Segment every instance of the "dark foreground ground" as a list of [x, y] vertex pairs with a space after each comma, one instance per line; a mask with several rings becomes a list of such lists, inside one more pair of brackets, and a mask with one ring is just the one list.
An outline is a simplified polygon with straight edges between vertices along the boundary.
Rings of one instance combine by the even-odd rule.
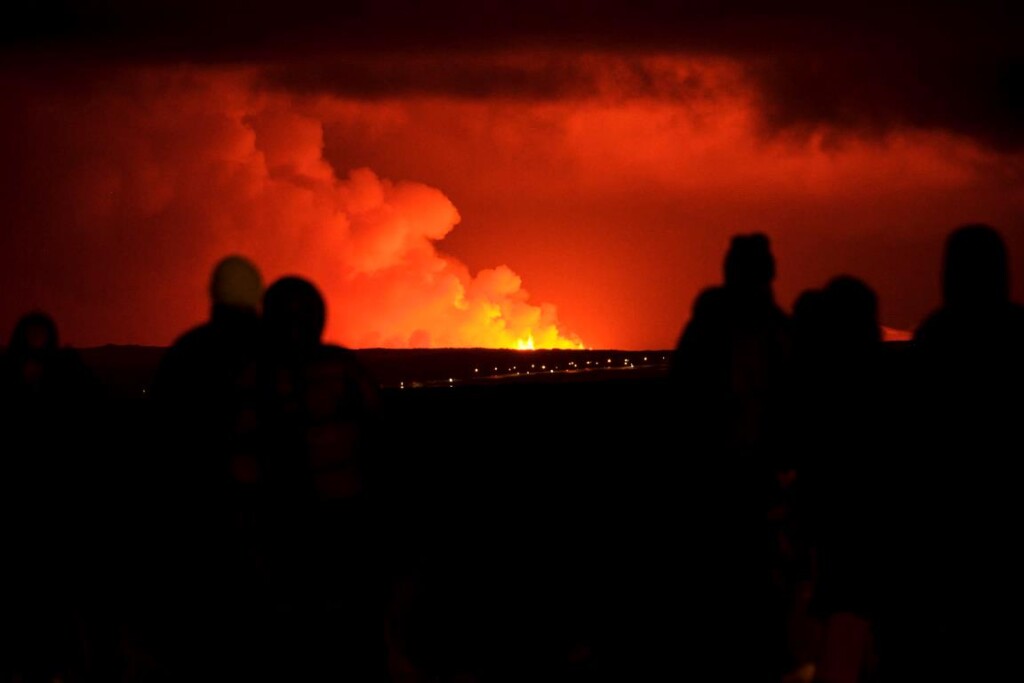
[[[14, 578], [3, 583], [1, 654], [23, 667], [33, 659], [89, 674], [64, 679], [129, 683], [220, 680], [272, 681], [389, 680], [403, 683], [450, 682], [702, 680], [779, 681], [784, 672], [810, 674], [809, 662], [828, 663], [820, 619], [823, 614], [867, 614], [873, 634], [858, 626], [838, 639], [881, 680], [976, 680], [979, 665], [995, 671], [1019, 652], [1019, 626], [1000, 618], [1020, 605], [1017, 480], [1007, 473], [1019, 449], [1019, 403], [994, 392], [971, 394], [970, 409], [947, 410], [928, 395], [911, 347], [887, 345], [858, 391], [810, 393], [781, 418], [778, 457], [794, 459], [754, 472], [762, 458], [729, 458], [730, 449], [694, 443], [695, 434], [715, 435], [674, 403], [667, 381], [667, 352], [361, 351], [361, 356], [382, 384], [380, 421], [372, 435], [368, 495], [333, 517], [300, 515], [277, 526], [308, 531], [294, 547], [328, 549], [332, 564], [300, 558], [297, 571], [254, 587], [266, 573], [218, 542], [239, 530], [218, 534], [204, 520], [224, 517], [215, 504], [193, 505], [188, 444], [157, 428], [148, 386], [162, 350], [103, 348], [82, 353], [106, 390], [92, 402], [32, 424], [9, 423], [6, 465], [21, 461], [27, 472], [2, 477], [3, 530]], [[320, 594], [338, 569], [341, 611], [321, 609]], [[345, 677], [307, 675], [349, 664], [376, 673]], [[264, 595], [266, 585], [296, 589], [306, 607], [294, 608], [290, 595]], [[201, 663], [210, 654], [223, 657], [218, 670]], [[275, 520], [295, 505], [269, 505]], [[306, 665], [307, 654], [332, 660]], [[829, 551], [831, 573], [820, 568]]]
[[[679, 585], [688, 564], [701, 562], [689, 545], [686, 530], [703, 523], [681, 504], [701, 482], [690, 475], [685, 436], [674, 431], [678, 420], [667, 397], [664, 355], [616, 352], [530, 353], [446, 351], [433, 353], [430, 364], [421, 357], [370, 359], [376, 373], [386, 376], [373, 473], [374, 506], [366, 524], [381, 558], [375, 580], [384, 593], [388, 658], [392, 680], [654, 680], [668, 671], [703, 670], [711, 664], [685, 644], [698, 624], [688, 617], [685, 596], [701, 592], [701, 586]], [[87, 562], [92, 580], [89, 612], [115, 645], [115, 661], [106, 666], [124, 680], [160, 680], [160, 649], [153, 650], [153, 625], [139, 627], [151, 635], [138, 637], [131, 632], [160, 609], [161, 581], [175, 581], [173, 573], [152, 565], [161, 552], [151, 521], [160, 517], [161, 472], [152, 459], [151, 406], [144, 389], [157, 349], [87, 351], [85, 358], [111, 390], [101, 421], [113, 436], [108, 452], [91, 454]]]
[[437, 588], [444, 606], [433, 629], [437, 649], [465, 647], [490, 651], [513, 670], [530, 669], [530, 658], [558, 648], [577, 659], [579, 668], [611, 672], [613, 660], [654, 663], [658, 631], [649, 627], [663, 621], [659, 571], [670, 553], [684, 545], [671, 528], [668, 489], [682, 486], [674, 445], [665, 439], [666, 416], [660, 377], [625, 374], [586, 381], [502, 384], [394, 392], [386, 396], [389, 430], [385, 477], [400, 563], [448, 572]]

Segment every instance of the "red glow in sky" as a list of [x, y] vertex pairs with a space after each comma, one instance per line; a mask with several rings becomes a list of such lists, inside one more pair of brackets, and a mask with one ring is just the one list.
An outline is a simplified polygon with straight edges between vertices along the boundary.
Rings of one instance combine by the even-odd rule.
[[777, 295], [782, 306], [838, 273], [856, 274], [878, 290], [885, 325], [911, 330], [938, 300], [939, 255], [945, 234], [960, 222], [987, 221], [1004, 231], [1014, 257], [1018, 299], [1024, 274], [1024, 195], [1019, 190], [1024, 158], [1018, 146], [993, 143], [970, 128], [899, 118], [884, 126], [848, 124], [832, 115], [807, 123], [768, 98], [747, 55], [682, 54], [667, 51], [630, 54], [602, 48], [572, 52], [530, 47], [480, 53], [377, 59], [329, 68], [311, 59], [236, 65], [159, 60], [91, 64], [71, 73], [51, 67], [26, 71], [10, 59], [0, 71], [0, 85], [9, 102], [0, 133], [6, 163], [0, 205], [7, 226], [2, 237], [0, 324], [9, 332], [17, 315], [36, 307], [52, 312], [70, 344], [164, 344], [206, 316], [205, 282], [213, 263], [230, 252], [249, 255], [269, 280], [290, 272], [314, 279], [329, 300], [328, 338], [352, 346], [549, 346], [635, 349], [672, 347], [698, 290], [719, 280], [721, 258], [731, 233], [759, 230], [771, 236], [778, 263]]

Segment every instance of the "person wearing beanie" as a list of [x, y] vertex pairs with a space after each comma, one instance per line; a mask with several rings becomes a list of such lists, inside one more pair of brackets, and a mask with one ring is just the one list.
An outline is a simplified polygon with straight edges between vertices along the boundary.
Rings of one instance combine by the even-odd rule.
[[250, 261], [242, 256], [232, 255], [221, 260], [212, 271], [209, 288], [211, 311], [209, 320], [181, 335], [168, 350], [163, 358], [152, 387], [153, 398], [166, 406], [175, 406], [202, 413], [215, 406], [220, 396], [246, 362], [247, 356], [256, 346], [258, 335], [260, 302], [263, 294], [263, 285], [260, 273]]
[[248, 259], [237, 255], [231, 255], [221, 260], [213, 271], [210, 282], [210, 296], [214, 307], [213, 316], [217, 315], [217, 308], [229, 308], [258, 313], [263, 295], [263, 283], [259, 271]]
[[150, 391], [157, 431], [156, 460], [150, 465], [153, 515], [152, 584], [166, 586], [148, 597], [150, 602], [141, 606], [155, 649], [154, 656], [167, 670], [192, 680], [223, 680], [236, 659], [237, 646], [228, 635], [239, 632], [239, 606], [246, 600], [244, 582], [240, 577], [246, 563], [237, 550], [239, 533], [232, 453], [240, 411], [240, 377], [252, 366], [260, 343], [260, 310], [264, 287], [260, 272], [250, 260], [234, 254], [218, 261], [209, 280], [210, 319], [181, 335], [163, 356]]

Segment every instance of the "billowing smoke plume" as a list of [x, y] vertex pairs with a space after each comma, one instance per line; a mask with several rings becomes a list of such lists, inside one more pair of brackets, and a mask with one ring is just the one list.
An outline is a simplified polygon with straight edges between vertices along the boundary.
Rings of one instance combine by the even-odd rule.
[[122, 73], [108, 83], [83, 89], [35, 90], [25, 81], [9, 85], [19, 93], [18, 134], [46, 147], [12, 158], [40, 160], [38, 168], [13, 168], [4, 204], [12, 206], [12, 220], [36, 224], [33, 231], [19, 225], [4, 247], [26, 254], [19, 280], [5, 276], [9, 298], [3, 314], [11, 306], [51, 308], [80, 344], [109, 341], [162, 344], [205, 315], [204, 285], [211, 266], [228, 252], [246, 254], [259, 265], [268, 281], [284, 274], [300, 274], [318, 283], [328, 302], [328, 338], [354, 347], [574, 347], [581, 341], [561, 331], [554, 306], [531, 304], [519, 277], [505, 264], [475, 273], [436, 247], [461, 219], [454, 205], [442, 192], [419, 182], [386, 180], [367, 168], [336, 170], [323, 157], [323, 125], [313, 101], [256, 91], [243, 73], [213, 74], [190, 69]]
[[[939, 302], [938, 275], [945, 235], [956, 224], [983, 221], [999, 227], [1007, 237], [1015, 273], [1024, 272], [1024, 198], [1019, 191], [1024, 155], [988, 148], [969, 136], [912, 125], [843, 132], [830, 126], [782, 124], [767, 136], [765, 121], [778, 115], [744, 61], [589, 53], [574, 58], [524, 51], [517, 54], [396, 57], [359, 77], [363, 61], [340, 70], [320, 60], [238, 65], [105, 62], [82, 59], [0, 60], [0, 303], [0, 334], [8, 335], [17, 316], [34, 307], [52, 312], [69, 342], [81, 345], [121, 342], [164, 344], [209, 313], [205, 291], [211, 267], [227, 253], [243, 253], [258, 262], [268, 280], [292, 272], [316, 280], [329, 300], [328, 338], [354, 346], [488, 345], [541, 347], [571, 344], [550, 307], [531, 304], [518, 277], [502, 262], [521, 272], [533, 292], [561, 304], [560, 319], [594, 348], [671, 349], [700, 289], [721, 279], [721, 257], [732, 233], [758, 230], [770, 234], [779, 267], [776, 294], [783, 307], [840, 272], [855, 275], [877, 288], [886, 325], [909, 331]], [[565, 92], [532, 74], [550, 71], [576, 84]], [[1024, 300], [1024, 277], [1015, 276], [1015, 298]]]

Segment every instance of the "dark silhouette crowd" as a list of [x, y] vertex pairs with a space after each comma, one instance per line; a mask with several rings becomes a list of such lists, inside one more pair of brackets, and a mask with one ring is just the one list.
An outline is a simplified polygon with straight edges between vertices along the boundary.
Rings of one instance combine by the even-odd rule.
[[[257, 269], [236, 255], [219, 262], [210, 281], [211, 313], [209, 321], [182, 335], [165, 353], [151, 387], [147, 410], [104, 430], [103, 391], [74, 350], [59, 346], [55, 322], [43, 313], [30, 313], [18, 323], [0, 367], [5, 437], [4, 545], [15, 573], [4, 580], [3, 681], [67, 681], [381, 680], [384, 656], [381, 621], [384, 595], [369, 525], [373, 510], [367, 496], [379, 400], [377, 385], [351, 351], [321, 342], [327, 311], [316, 286], [298, 277], [281, 278], [265, 291]], [[119, 452], [112, 472], [99, 468], [98, 450]], [[129, 509], [107, 511], [107, 504]]]
[[[392, 547], [408, 539], [387, 519], [386, 502], [417, 488], [416, 475], [386, 494], [387, 407], [377, 383], [353, 351], [321, 341], [328, 311], [316, 286], [300, 277], [283, 277], [265, 289], [258, 268], [240, 256], [225, 257], [212, 272], [209, 320], [180, 336], [164, 354], [145, 400], [118, 405], [74, 350], [60, 345], [56, 323], [43, 312], [20, 319], [0, 360], [0, 413], [3, 419], [2, 542], [7, 558], [0, 614], [0, 681], [403, 681], [619, 680], [633, 665], [600, 654], [602, 618], [664, 619], [672, 624], [631, 634], [660, 666], [672, 660], [676, 679], [833, 683], [1003, 679], [1017, 661], [1021, 563], [1016, 540], [1017, 496], [1012, 464], [1024, 440], [1024, 309], [1010, 299], [1008, 254], [1000, 234], [988, 225], [967, 225], [950, 233], [944, 258], [941, 307], [924, 320], [909, 343], [883, 343], [877, 295], [864, 281], [844, 274], [798, 296], [789, 315], [774, 299], [775, 262], [768, 237], [759, 233], [733, 236], [723, 262], [723, 283], [699, 293], [663, 382], [650, 384], [665, 418], [645, 447], [682, 466], [645, 490], [665, 501], [630, 546], [637, 568], [621, 592], [649, 596], [607, 618], [599, 614], [616, 590], [557, 567], [557, 548], [533, 549], [551, 562], [542, 570], [518, 568], [489, 574], [481, 553], [512, 541], [420, 552], [448, 559], [403, 572]], [[551, 618], [524, 576], [538, 572], [558, 578], [572, 595]], [[465, 517], [487, 510], [485, 482], [468, 482], [481, 490]], [[567, 497], [572, 476], [552, 487], [554, 500]], [[602, 528], [578, 544], [609, 542]], [[594, 509], [616, 499], [599, 491]]]
[[702, 647], [728, 662], [727, 652], [759, 653], [746, 659], [734, 654], [730, 680], [777, 681], [797, 663], [793, 624], [802, 616], [817, 619], [817, 634], [803, 638], [804, 654], [814, 660], [814, 680], [821, 682], [995, 680], [1005, 677], [1017, 659], [1020, 559], [1014, 538], [1019, 514], [1011, 463], [1024, 443], [1020, 427], [1024, 378], [1024, 309], [1010, 300], [1008, 258], [1002, 237], [989, 225], [959, 227], [949, 236], [944, 257], [941, 307], [923, 321], [908, 346], [883, 345], [876, 294], [864, 282], [845, 274], [799, 296], [789, 317], [774, 302], [771, 285], [775, 267], [767, 238], [760, 234], [734, 236], [725, 260], [723, 285], [701, 293], [674, 354], [671, 379], [680, 404], [680, 428], [705, 483], [695, 502], [707, 530], [698, 547], [706, 573], [701, 590], [713, 586], [747, 616], [728, 621], [724, 635], [704, 633]]

